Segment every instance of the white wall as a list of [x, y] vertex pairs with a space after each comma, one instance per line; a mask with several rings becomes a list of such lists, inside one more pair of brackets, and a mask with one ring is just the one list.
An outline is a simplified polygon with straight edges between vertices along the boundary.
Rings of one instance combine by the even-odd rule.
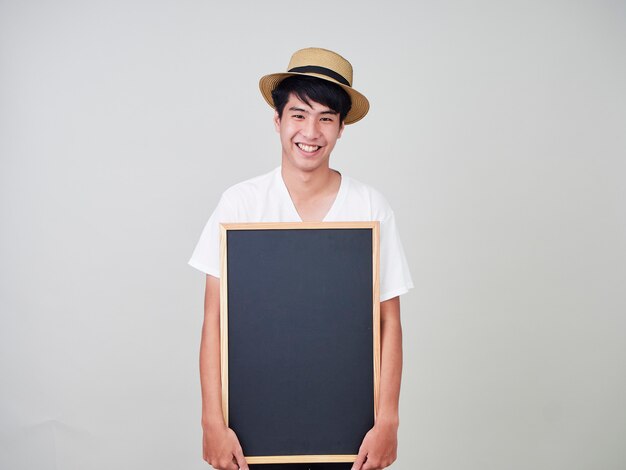
[[197, 360], [202, 311], [203, 276], [185, 264], [221, 191], [237, 181], [265, 172], [279, 164], [279, 144], [271, 122], [272, 112], [258, 93], [258, 77], [284, 69], [293, 50], [314, 45], [334, 49], [353, 61], [356, 87], [371, 99], [372, 110], [365, 120], [348, 128], [333, 154], [334, 167], [379, 188], [394, 206], [417, 288], [402, 298], [405, 350], [398, 470], [626, 469], [626, 299], [623, 292], [626, 275], [626, 86], [626, 4], [617, 1], [413, 2], [323, 1], [312, 2], [118, 1], [1, 1], [0, 10], [0, 469], [201, 469], [200, 399]]

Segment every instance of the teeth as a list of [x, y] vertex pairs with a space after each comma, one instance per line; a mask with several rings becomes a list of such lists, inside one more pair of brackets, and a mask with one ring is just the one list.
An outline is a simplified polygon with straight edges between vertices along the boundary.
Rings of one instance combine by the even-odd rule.
[[319, 149], [321, 147], [317, 146], [312, 146], [300, 143], [298, 143], [297, 146], [306, 152], [313, 152]]

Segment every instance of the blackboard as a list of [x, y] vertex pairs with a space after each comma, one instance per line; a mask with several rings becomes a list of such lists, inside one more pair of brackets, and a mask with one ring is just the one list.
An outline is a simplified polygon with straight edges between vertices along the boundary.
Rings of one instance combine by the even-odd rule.
[[379, 344], [379, 222], [353, 222], [348, 223], [285, 223], [223, 224], [221, 246], [221, 332], [222, 398], [225, 422], [237, 433], [248, 463], [328, 462], [354, 462], [364, 436], [374, 424], [378, 393], [380, 351]]

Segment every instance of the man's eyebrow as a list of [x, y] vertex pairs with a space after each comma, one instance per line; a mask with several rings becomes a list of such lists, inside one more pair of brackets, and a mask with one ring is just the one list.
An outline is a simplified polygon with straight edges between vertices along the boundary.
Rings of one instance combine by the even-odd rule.
[[[308, 113], [310, 112], [306, 110], [297, 106], [293, 106], [289, 108], [289, 111], [294, 111], [299, 112]], [[322, 111], [321, 110], [320, 114], [330, 114], [335, 115], [339, 114], [339, 113], [333, 110], [329, 109], [328, 110]]]

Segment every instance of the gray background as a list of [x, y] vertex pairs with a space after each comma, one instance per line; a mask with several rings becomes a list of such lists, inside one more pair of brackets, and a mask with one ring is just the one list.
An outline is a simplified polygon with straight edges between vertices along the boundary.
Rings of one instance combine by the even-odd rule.
[[372, 110], [365, 120], [347, 129], [332, 156], [334, 167], [381, 190], [394, 207], [417, 288], [402, 298], [405, 354], [398, 469], [626, 469], [626, 262], [625, 174], [626, 168], [626, 7], [624, 1], [528, 2], [219, 1], [0, 1], [0, 315], [0, 469], [202, 469], [198, 359], [204, 277], [185, 264], [221, 192], [230, 185], [279, 165], [279, 141], [256, 84], [260, 75], [284, 70], [293, 50], [310, 46], [330, 47], [348, 57], [355, 66], [355, 87], [371, 99]]

